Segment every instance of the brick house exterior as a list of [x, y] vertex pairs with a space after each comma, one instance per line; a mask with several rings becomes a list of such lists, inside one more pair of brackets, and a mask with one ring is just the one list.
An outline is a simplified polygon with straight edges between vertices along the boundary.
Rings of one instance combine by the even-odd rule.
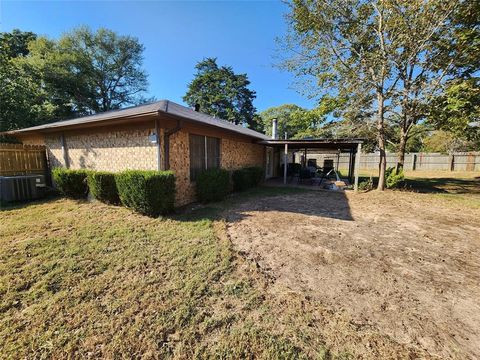
[[117, 172], [128, 169], [151, 170], [173, 170], [176, 176], [176, 206], [182, 206], [195, 200], [195, 183], [190, 177], [190, 156], [195, 154], [190, 152], [190, 136], [195, 135], [218, 139], [219, 147], [219, 166], [228, 170], [233, 170], [247, 166], [265, 166], [266, 146], [257, 143], [268, 138], [265, 135], [206, 115], [166, 100], [154, 103], [116, 111], [19, 130], [10, 133], [26, 144], [46, 144], [49, 163], [51, 168], [60, 167], [75, 169], [90, 169]]

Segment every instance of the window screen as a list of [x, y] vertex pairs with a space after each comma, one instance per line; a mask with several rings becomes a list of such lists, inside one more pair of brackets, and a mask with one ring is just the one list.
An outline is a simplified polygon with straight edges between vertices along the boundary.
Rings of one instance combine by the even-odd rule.
[[213, 168], [218, 168], [220, 165], [220, 139], [216, 138], [190, 134], [190, 177], [191, 181], [195, 181], [198, 175], [199, 174], [206, 169]]

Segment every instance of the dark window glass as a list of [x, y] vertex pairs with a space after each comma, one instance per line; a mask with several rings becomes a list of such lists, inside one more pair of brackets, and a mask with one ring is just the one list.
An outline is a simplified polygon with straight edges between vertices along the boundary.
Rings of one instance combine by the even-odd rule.
[[190, 177], [191, 181], [195, 181], [198, 175], [199, 174], [206, 169], [213, 168], [218, 168], [220, 165], [220, 139], [216, 138], [196, 135], [190, 134]]

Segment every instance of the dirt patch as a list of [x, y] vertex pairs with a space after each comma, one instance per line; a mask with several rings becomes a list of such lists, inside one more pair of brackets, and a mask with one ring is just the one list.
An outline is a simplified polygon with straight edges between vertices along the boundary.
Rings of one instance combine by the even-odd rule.
[[[255, 262], [276, 281], [272, 291], [284, 291], [285, 287], [313, 298], [332, 310], [332, 314], [346, 314], [355, 325], [389, 337], [399, 344], [427, 351], [430, 355], [449, 358], [479, 358], [480, 352], [480, 211], [445, 202], [430, 195], [396, 192], [353, 194], [355, 193], [309, 192], [309, 193], [271, 197], [242, 203], [227, 213], [228, 233], [236, 249]], [[354, 344], [347, 334], [322, 334], [327, 338], [335, 338], [336, 346], [342, 347], [360, 356], [364, 347], [377, 345], [362, 343], [364, 339], [357, 337]]]

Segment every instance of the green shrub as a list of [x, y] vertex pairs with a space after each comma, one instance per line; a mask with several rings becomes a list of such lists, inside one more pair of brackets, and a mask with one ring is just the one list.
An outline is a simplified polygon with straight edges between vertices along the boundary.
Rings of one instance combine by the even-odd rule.
[[247, 167], [237, 170], [235, 170], [232, 175], [232, 178], [234, 186], [234, 191], [243, 191], [249, 188], [256, 186], [262, 182], [264, 176], [263, 169], [259, 167]]
[[263, 181], [264, 177], [264, 172], [263, 168], [259, 167], [247, 167], [245, 169], [249, 175], [250, 179], [250, 182], [252, 186], [257, 186]]
[[387, 188], [397, 188], [404, 184], [405, 177], [404, 176], [403, 170], [402, 170], [397, 174], [394, 167], [389, 167], [386, 171], [386, 184]]
[[114, 173], [99, 171], [89, 171], [87, 177], [88, 187], [91, 193], [97, 200], [110, 204], [119, 204], [119, 197], [116, 185]]
[[250, 184], [249, 178], [247, 172], [243, 169], [239, 169], [232, 172], [233, 187], [234, 191], [243, 191], [251, 187]]
[[115, 179], [121, 203], [127, 207], [131, 208], [140, 213], [151, 216], [157, 216], [161, 214], [165, 214], [172, 211], [174, 207], [175, 193], [175, 177], [172, 171], [150, 171], [128, 170], [115, 175]]
[[199, 175], [196, 180], [197, 195], [198, 199], [202, 202], [219, 201], [225, 198], [229, 191], [230, 182], [229, 181], [229, 174], [227, 170], [223, 169], [208, 169]]
[[52, 177], [56, 186], [65, 196], [73, 198], [86, 198], [88, 194], [87, 176], [88, 170], [73, 170], [61, 168], [54, 168], [52, 171]]
[[373, 179], [371, 176], [369, 179], [361, 181], [358, 185], [358, 189], [362, 191], [368, 191], [372, 190], [374, 185], [373, 184]]

